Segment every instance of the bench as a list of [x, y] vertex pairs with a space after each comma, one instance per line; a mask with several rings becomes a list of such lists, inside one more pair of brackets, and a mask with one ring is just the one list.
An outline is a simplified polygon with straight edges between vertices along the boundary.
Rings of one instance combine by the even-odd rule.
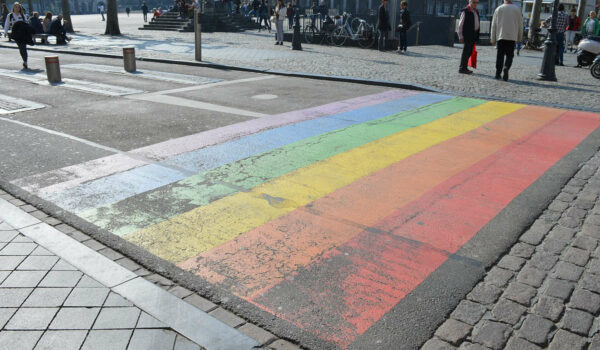
[[53, 36], [55, 35], [47, 34], [34, 34], [33, 37], [34, 42], [38, 43], [37, 42], [36, 40], [38, 39], [40, 40], [40, 44], [49, 44], [48, 38], [49, 36]]

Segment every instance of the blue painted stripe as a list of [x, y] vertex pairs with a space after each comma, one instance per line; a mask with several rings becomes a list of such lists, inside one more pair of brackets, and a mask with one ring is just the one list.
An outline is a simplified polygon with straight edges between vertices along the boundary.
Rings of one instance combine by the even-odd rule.
[[79, 213], [111, 203], [148, 191], [161, 187], [188, 177], [189, 173], [173, 170], [173, 166], [185, 169], [195, 173], [207, 171], [236, 161], [263, 153], [304, 139], [365, 122], [371, 121], [420, 107], [448, 100], [451, 96], [424, 93], [411, 96], [330, 116], [323, 117], [264, 131], [220, 144], [196, 150], [170, 158], [157, 164], [147, 165], [85, 183], [63, 191], [51, 194], [44, 198], [69, 211]]

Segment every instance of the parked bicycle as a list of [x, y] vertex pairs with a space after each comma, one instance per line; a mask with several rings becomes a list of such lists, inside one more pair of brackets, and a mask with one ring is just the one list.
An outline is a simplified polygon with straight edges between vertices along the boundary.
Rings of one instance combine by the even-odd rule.
[[329, 44], [333, 44], [332, 36], [335, 26], [333, 21], [328, 15], [322, 23], [320, 27], [321, 28], [317, 27], [317, 21], [316, 19], [309, 21], [309, 24], [305, 25], [303, 31], [304, 36], [307, 43], [315, 43], [320, 44], [324, 43]]
[[342, 25], [337, 25], [333, 31], [332, 38], [333, 44], [337, 46], [343, 46], [347, 39], [349, 39], [357, 41], [358, 45], [363, 48], [369, 48], [374, 44], [376, 37], [376, 32], [374, 26], [370, 24], [366, 21], [357, 17], [353, 18], [350, 13], [344, 13]]

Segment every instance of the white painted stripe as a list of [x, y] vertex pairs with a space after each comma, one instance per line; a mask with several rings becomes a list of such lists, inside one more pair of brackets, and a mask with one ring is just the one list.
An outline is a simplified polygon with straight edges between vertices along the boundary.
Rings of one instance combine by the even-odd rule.
[[31, 82], [35, 83], [42, 80], [47, 79], [46, 75], [42, 73], [34, 71], [28, 70], [16, 71], [12, 70], [0, 69], [0, 76]]
[[0, 94], [0, 115], [7, 114], [11, 114], [26, 111], [40, 109], [45, 107], [45, 105], [30, 101], [18, 98]]
[[278, 78], [278, 76], [270, 75], [264, 75], [262, 76], [233, 80], [219, 82], [212, 84], [208, 84], [196, 86], [180, 88], [173, 89], [160, 91], [156, 92], [148, 93], [148, 95], [163, 95], [184, 92], [197, 90], [210, 88], [214, 87], [230, 85], [263, 80]]
[[201, 346], [210, 350], [231, 349], [250, 350], [260, 345], [257, 341], [183, 300], [138, 276], [134, 273], [99, 253], [34, 217], [3, 199], [0, 199], [0, 218], [11, 226], [17, 229], [24, 235], [87, 275], [133, 303], [137, 307], [149, 314], [172, 329]]
[[68, 79], [63, 79], [62, 83], [50, 84], [47, 80], [39, 81], [35, 82], [40, 85], [48, 85], [57, 86], [79, 91], [88, 92], [104, 95], [111, 96], [122, 96], [134, 94], [140, 94], [144, 92], [143, 90], [139, 90], [130, 88], [113, 85], [92, 82], [80, 80]]
[[138, 70], [132, 73], [125, 71], [123, 67], [106, 65], [92, 64], [69, 64], [67, 65], [63, 65], [62, 68], [69, 69], [74, 69], [105, 73], [109, 73], [126, 75], [132, 77], [171, 82], [194, 85], [201, 84], [208, 84], [222, 81], [222, 79], [216, 79], [193, 75], [174, 73], [150, 70]]
[[256, 118], [260, 118], [266, 116], [266, 114], [259, 113], [235, 108], [219, 105], [177, 97], [174, 96], [164, 95], [159, 98], [151, 94], [145, 94], [141, 95], [126, 96], [126, 98], [131, 99], [147, 101], [152, 102], [172, 105], [191, 108], [214, 111], [224, 113], [247, 116]]

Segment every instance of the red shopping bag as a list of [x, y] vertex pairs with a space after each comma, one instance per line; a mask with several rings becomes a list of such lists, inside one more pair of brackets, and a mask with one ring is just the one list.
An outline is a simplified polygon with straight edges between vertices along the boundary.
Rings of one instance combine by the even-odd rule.
[[472, 54], [469, 59], [468, 63], [468, 67], [469, 66], [475, 69], [477, 68], [477, 53], [476, 46], [474, 45]]

